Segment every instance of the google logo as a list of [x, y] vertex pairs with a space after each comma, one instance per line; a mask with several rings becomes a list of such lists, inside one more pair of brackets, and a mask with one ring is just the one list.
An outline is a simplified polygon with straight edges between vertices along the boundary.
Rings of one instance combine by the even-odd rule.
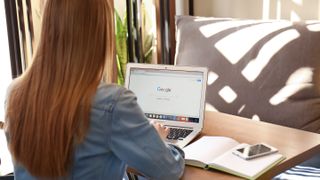
[[167, 88], [157, 87], [157, 91], [160, 92], [167, 92], [165, 93], [171, 92], [171, 88]]

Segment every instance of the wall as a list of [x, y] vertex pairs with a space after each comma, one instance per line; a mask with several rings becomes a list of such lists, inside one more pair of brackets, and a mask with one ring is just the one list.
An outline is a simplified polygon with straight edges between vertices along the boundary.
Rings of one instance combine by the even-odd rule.
[[[12, 81], [11, 72], [10, 58], [8, 41], [7, 30], [5, 10], [4, 1], [0, 1], [0, 40], [1, 38], [0, 45], [0, 52], [1, 56], [0, 65], [0, 85], [1, 83], [0, 90], [0, 121], [4, 121], [4, 115], [5, 117], [4, 108], [4, 104], [6, 92], [8, 86], [11, 82]], [[1, 160], [0, 171], [0, 176], [9, 173], [13, 171], [13, 167], [11, 162], [12, 162], [10, 154], [7, 148], [7, 144], [6, 139], [4, 133], [4, 131], [0, 130], [0, 156]]]
[[189, 8], [188, 4], [188, 0], [175, 0], [176, 6], [176, 15], [184, 15], [188, 14], [188, 8]]
[[[268, 19], [287, 19], [295, 21], [300, 20], [320, 19], [320, 0], [200, 0], [194, 0], [194, 15], [199, 16], [231, 17], [236, 18]], [[177, 14], [187, 14], [188, 10], [185, 10], [188, 3], [188, 0], [176, 0], [176, 9]]]
[[4, 121], [4, 104], [6, 91], [8, 86], [11, 82], [12, 81], [11, 70], [9, 47], [7, 31], [6, 17], [5, 12], [4, 1], [0, 1], [0, 40], [1, 38], [0, 45], [0, 52], [1, 56], [0, 65], [0, 85], [1, 83], [0, 90], [0, 121]]

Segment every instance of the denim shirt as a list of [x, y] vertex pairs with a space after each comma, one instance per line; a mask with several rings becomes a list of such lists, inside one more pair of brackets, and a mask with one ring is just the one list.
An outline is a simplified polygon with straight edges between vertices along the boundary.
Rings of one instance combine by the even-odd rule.
[[[127, 166], [134, 168], [148, 178], [165, 180], [178, 179], [182, 176], [184, 168], [184, 159], [177, 150], [165, 144], [162, 140], [153, 126], [149, 123], [140, 107], [137, 103], [137, 97], [130, 91], [117, 85], [101, 83], [98, 88], [91, 108], [90, 119], [90, 127], [84, 141], [75, 148], [74, 159], [70, 174], [66, 177], [62, 177], [62, 179], [91, 180], [97, 180], [112, 179], [119, 180], [123, 178], [125, 174]], [[18, 163], [14, 163], [14, 174], [16, 179], [28, 180], [37, 178], [30, 175], [26, 169]]]

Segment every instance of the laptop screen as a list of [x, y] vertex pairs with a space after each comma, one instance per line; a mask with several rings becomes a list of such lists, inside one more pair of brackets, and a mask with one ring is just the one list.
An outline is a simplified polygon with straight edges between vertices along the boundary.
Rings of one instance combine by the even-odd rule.
[[203, 72], [175, 70], [133, 68], [132, 68], [131, 67], [129, 78], [128, 89], [134, 92], [138, 99], [136, 99], [147, 117], [152, 119], [187, 122], [198, 123], [201, 115], [201, 100], [204, 77]]

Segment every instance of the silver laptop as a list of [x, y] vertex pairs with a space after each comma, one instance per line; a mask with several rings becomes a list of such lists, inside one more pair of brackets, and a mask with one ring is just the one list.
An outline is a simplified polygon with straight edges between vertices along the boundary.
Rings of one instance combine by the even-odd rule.
[[205, 96], [207, 77], [207, 68], [197, 67], [187, 67], [179, 66], [130, 63], [127, 66], [125, 84], [126, 87], [135, 93], [138, 102], [148, 119], [161, 123], [170, 128], [170, 132], [165, 142], [182, 147], [186, 146], [196, 135], [200, 133], [203, 127], [205, 103]]

